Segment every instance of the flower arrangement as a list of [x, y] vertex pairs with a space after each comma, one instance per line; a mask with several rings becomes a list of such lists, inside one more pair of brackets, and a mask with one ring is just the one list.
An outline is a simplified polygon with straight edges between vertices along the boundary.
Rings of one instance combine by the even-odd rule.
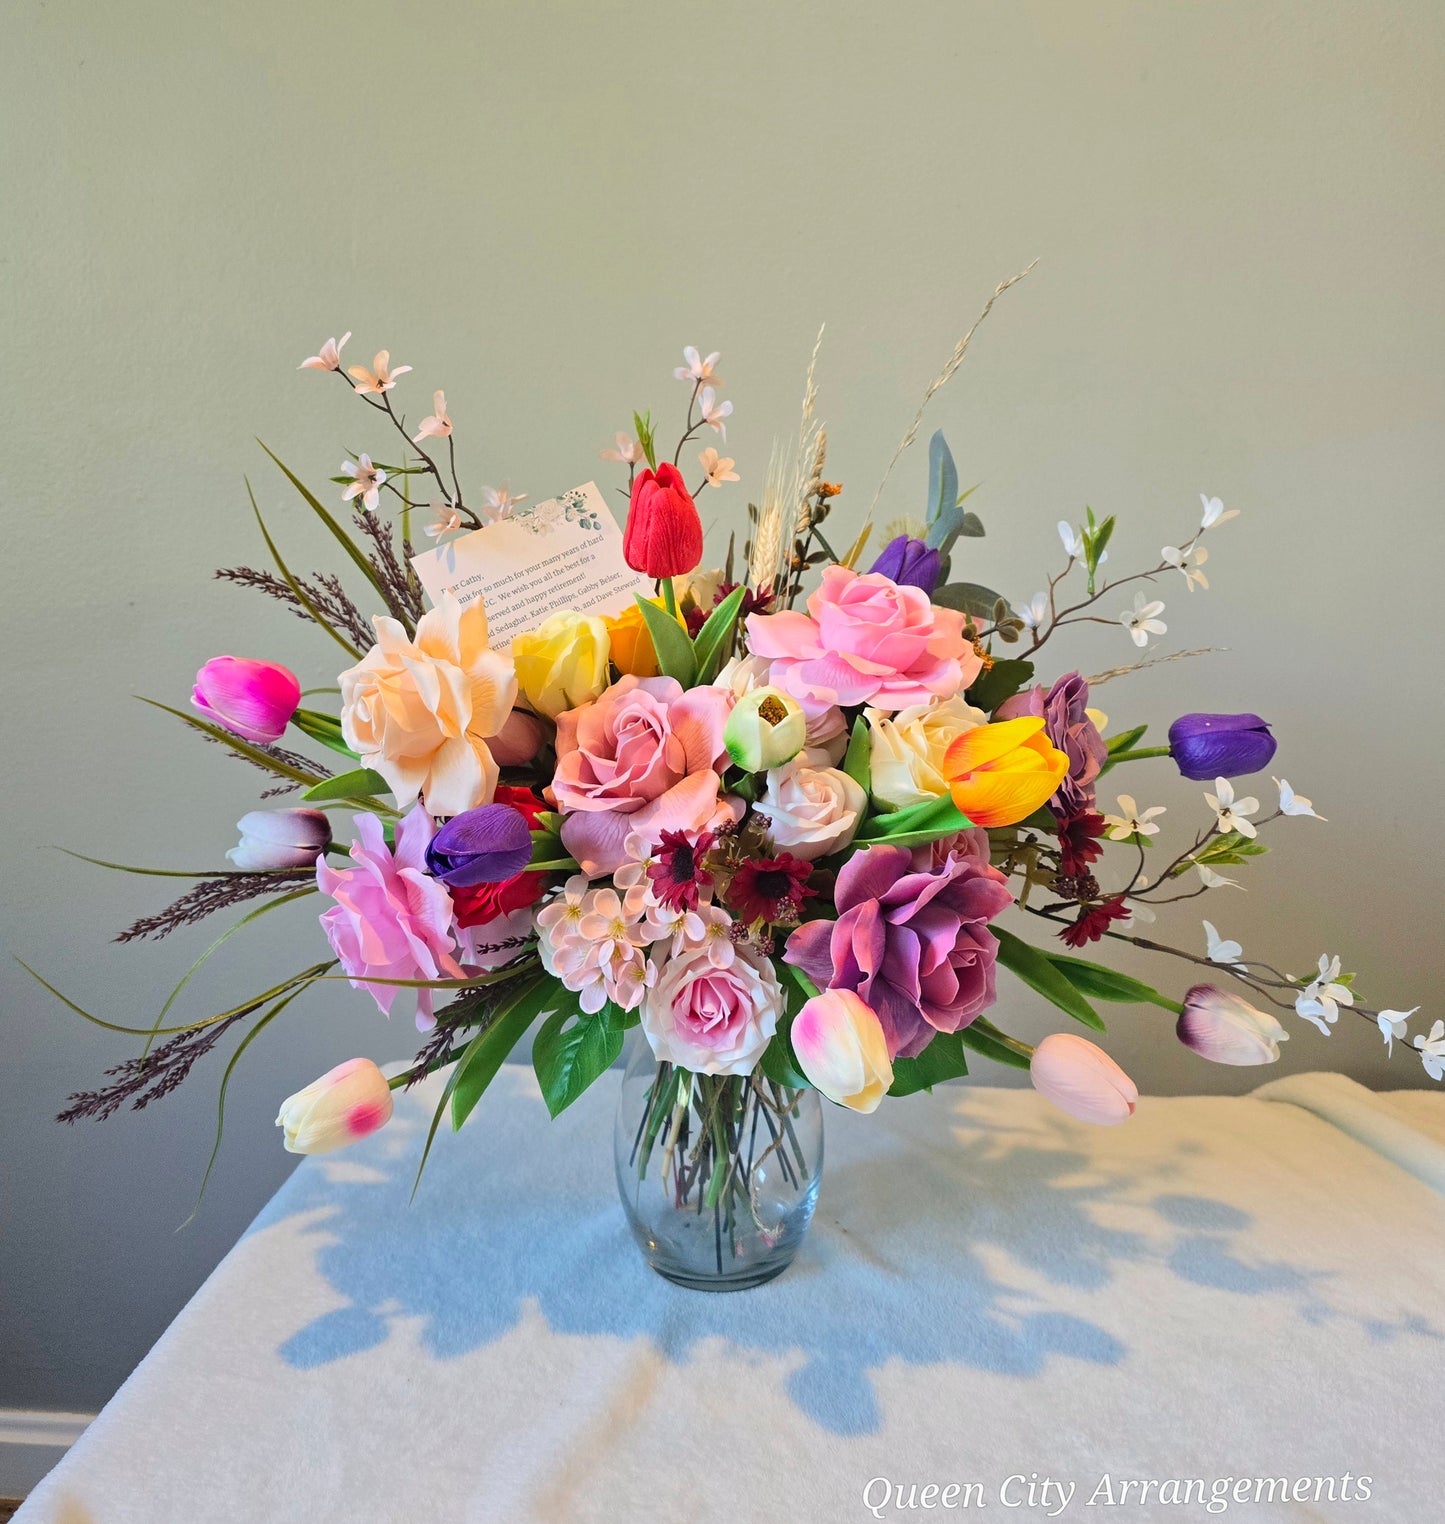
[[[247, 810], [228, 860], [120, 938], [154, 937], [252, 901], [235, 930], [276, 908], [315, 897], [330, 955], [222, 1012], [168, 1024], [180, 986], [103, 1088], [71, 1096], [63, 1121], [142, 1107], [177, 1086], [232, 1028], [244, 1031], [221, 1085], [252, 1042], [314, 984], [344, 978], [387, 1015], [414, 1015], [421, 1051], [395, 1075], [353, 1057], [281, 1104], [285, 1148], [304, 1153], [340, 1148], [388, 1123], [394, 1091], [451, 1065], [426, 1149], [444, 1116], [461, 1126], [508, 1054], [534, 1025], [534, 1067], [554, 1116], [618, 1059], [627, 1030], [640, 1027], [652, 1071], [627, 1159], [642, 1171], [656, 1149], [678, 1206], [697, 1198], [732, 1232], [757, 1206], [762, 1163], [742, 1142], [761, 1117], [785, 1174], [810, 1175], [791, 1122], [808, 1091], [859, 1112], [965, 1074], [974, 1059], [1028, 1068], [1037, 1090], [1077, 1118], [1119, 1124], [1136, 1110], [1136, 1087], [1097, 1044], [1071, 1031], [1028, 1045], [993, 1020], [1011, 976], [1097, 1035], [1102, 1002], [1146, 1003], [1171, 1013], [1179, 1041], [1214, 1063], [1271, 1063], [1294, 1014], [1329, 1035], [1342, 1009], [1375, 1023], [1392, 1050], [1414, 1012], [1367, 1007], [1332, 953], [1305, 977], [1282, 973], [1203, 921], [1200, 942], [1161, 942], [1149, 927], [1162, 907], [1201, 897], [1224, 900], [1277, 823], [1320, 818], [1282, 776], [1271, 808], [1234, 781], [1270, 767], [1277, 741], [1259, 716], [1185, 714], [1151, 747], [1143, 723], [1113, 726], [1092, 703], [1098, 686], [1161, 657], [1144, 654], [1167, 629], [1159, 583], [1205, 590], [1209, 544], [1236, 512], [1207, 494], [1194, 529], [1144, 570], [1106, 577], [1116, 517], [1059, 523], [1063, 560], [1040, 593], [1017, 603], [970, 579], [984, 528], [940, 432], [931, 437], [926, 512], [896, 525], [870, 561], [871, 520], [841, 551], [829, 541], [830, 483], [811, 367], [797, 440], [775, 452], [744, 543], [707, 571], [697, 497], [739, 481], [734, 460], [704, 447], [691, 487], [680, 464], [703, 432], [727, 442], [717, 355], [684, 350], [685, 421], [671, 458], [660, 452], [649, 412], [602, 455], [627, 470], [624, 559], [655, 588], [616, 616], [553, 607], [501, 651], [490, 643], [487, 608], [447, 593], [428, 608], [412, 562], [414, 521], [438, 544], [524, 512], [507, 486], [464, 496], [445, 394], [412, 430], [393, 400], [409, 366], [342, 364], [345, 335], [302, 364], [345, 381], [397, 448], [347, 458], [334, 482], [350, 526], [277, 460], [277, 467], [340, 545], [363, 600], [335, 573], [295, 574], [251, 501], [275, 569], [228, 568], [217, 575], [277, 599], [341, 651], [334, 713], [303, 706], [301, 680], [279, 662], [220, 655], [200, 666], [189, 711], [157, 706], [268, 775], [267, 796], [300, 792], [300, 803]], [[1138, 803], [1109, 773], [1162, 758], [1206, 785], [1199, 822], [1162, 850], [1162, 807]], [[1043, 672], [1044, 648], [1063, 630], [1086, 622], [1123, 631], [1136, 660], [1094, 677]], [[1179, 999], [1110, 967], [1105, 955], [1120, 942], [1184, 961], [1197, 979]], [[1432, 1077], [1445, 1075], [1445, 1029], [1439, 1021], [1412, 1046]], [[967, 337], [928, 396], [958, 367]]]

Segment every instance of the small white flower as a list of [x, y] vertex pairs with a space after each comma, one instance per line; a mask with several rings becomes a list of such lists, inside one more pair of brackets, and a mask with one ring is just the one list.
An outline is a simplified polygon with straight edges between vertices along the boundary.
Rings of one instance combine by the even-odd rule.
[[1083, 559], [1085, 548], [1082, 533], [1074, 526], [1065, 521], [1059, 521], [1058, 530], [1066, 555], [1072, 560]]
[[1239, 510], [1232, 509], [1226, 510], [1221, 499], [1217, 497], [1209, 497], [1201, 492], [1200, 497], [1203, 510], [1201, 522], [1201, 530], [1208, 529], [1238, 516]]
[[1131, 899], [1126, 901], [1127, 915], [1114, 923], [1119, 930], [1128, 931], [1138, 926], [1153, 923], [1156, 919], [1156, 913], [1146, 902]]
[[454, 499], [449, 499], [445, 504], [432, 504], [432, 511], [437, 514], [436, 520], [424, 527], [426, 534], [431, 538], [435, 539], [461, 528], [461, 518]]
[[731, 401], [718, 401], [713, 386], [704, 386], [698, 397], [698, 406], [704, 421], [717, 431], [725, 441], [726, 437], [725, 419], [733, 413], [733, 405]]
[[360, 496], [367, 511], [376, 512], [379, 505], [379, 491], [388, 479], [384, 471], [374, 466], [368, 455], [362, 453], [356, 462], [346, 461], [341, 465], [342, 472], [353, 479], [343, 492], [343, 501], [350, 501]]
[[1156, 806], [1140, 811], [1133, 797], [1125, 795], [1116, 797], [1121, 815], [1105, 815], [1106, 834], [1110, 840], [1123, 841], [1135, 835], [1148, 837], [1159, 834], [1161, 827], [1153, 822], [1155, 817], [1166, 813], [1166, 807]]
[[488, 519], [494, 522], [509, 517], [516, 505], [526, 500], [527, 494], [510, 494], [508, 482], [498, 488], [484, 486], [482, 490], [485, 508]]
[[1318, 974], [1297, 996], [1295, 1004], [1297, 1013], [1317, 1026], [1325, 1036], [1329, 1036], [1329, 1029], [1338, 1019], [1339, 1005], [1353, 1006], [1354, 997], [1348, 986], [1336, 982], [1341, 967], [1339, 957], [1321, 954], [1318, 964]]
[[674, 375], [679, 380], [691, 382], [695, 385], [706, 384], [719, 388], [724, 384], [723, 380], [715, 371], [715, 367], [720, 357], [720, 352], [714, 352], [703, 358], [696, 347], [690, 345], [683, 348], [686, 365], [675, 368]]
[[1428, 1075], [1433, 1079], [1438, 1081], [1445, 1077], [1445, 1021], [1436, 1020], [1426, 1038], [1417, 1035], [1413, 1040], [1414, 1047], [1420, 1052], [1423, 1065]]
[[1161, 559], [1168, 565], [1179, 571], [1185, 578], [1188, 589], [1192, 592], [1196, 586], [1208, 590], [1209, 582], [1201, 568], [1208, 558], [1208, 549], [1202, 545], [1181, 550], [1173, 546], [1164, 546], [1161, 551]]
[[620, 431], [615, 434], [616, 447], [599, 451], [599, 459], [635, 465], [644, 460], [644, 454], [639, 443], [628, 434]]
[[1206, 920], [1202, 923], [1207, 936], [1207, 957], [1214, 962], [1242, 968], [1242, 945], [1237, 941], [1221, 939], [1212, 923]]
[[1325, 817], [1319, 817], [1313, 808], [1310, 799], [1296, 794], [1285, 779], [1271, 779], [1278, 785], [1280, 796], [1280, 812], [1287, 816], [1310, 816], [1324, 821]]
[[1406, 1034], [1407, 1020], [1419, 1010], [1418, 1006], [1407, 1011], [1383, 1010], [1377, 1014], [1376, 1021], [1389, 1052], [1393, 1053], [1393, 1041], [1397, 1038], [1403, 1039]]
[[1026, 630], [1035, 631], [1039, 629], [1048, 615], [1048, 595], [1044, 592], [1037, 592], [1028, 602], [1017, 607], [1016, 612]]
[[1136, 592], [1133, 610], [1121, 612], [1120, 620], [1138, 648], [1147, 647], [1149, 635], [1161, 635], [1167, 632], [1167, 626], [1158, 616], [1163, 613], [1165, 606], [1161, 600], [1146, 601], [1145, 594]]
[[1235, 799], [1232, 782], [1220, 776], [1215, 782], [1216, 794], [1206, 793], [1204, 797], [1217, 816], [1218, 829], [1222, 833], [1234, 832], [1249, 839], [1257, 836], [1257, 827], [1247, 817], [1259, 810], [1259, 801], [1251, 795], [1241, 799]]
[[1206, 864], [1195, 861], [1195, 866], [1205, 887], [1211, 889], [1222, 887], [1237, 887], [1244, 888], [1238, 882], [1219, 873]]

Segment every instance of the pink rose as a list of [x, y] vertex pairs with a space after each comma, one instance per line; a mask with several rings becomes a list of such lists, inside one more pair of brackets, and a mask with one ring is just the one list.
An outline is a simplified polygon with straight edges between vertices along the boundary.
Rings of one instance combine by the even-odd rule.
[[766, 792], [756, 805], [756, 812], [767, 824], [769, 835], [775, 845], [808, 862], [838, 851], [852, 841], [867, 808], [867, 793], [851, 776], [835, 768], [809, 766], [805, 756], [768, 772]]
[[642, 1002], [641, 1025], [657, 1058], [696, 1073], [746, 1075], [752, 1072], [776, 1029], [783, 1006], [782, 991], [770, 960], [739, 944], [727, 967], [717, 967], [706, 944], [693, 944], [665, 961]]
[[673, 677], [639, 678], [627, 674], [592, 702], [557, 716], [557, 764], [551, 792], [564, 817], [561, 840], [589, 877], [612, 873], [625, 861], [624, 839], [633, 831], [653, 843], [666, 829], [691, 834], [739, 817], [739, 807], [720, 799], [721, 775], [729, 762], [722, 737], [733, 696], [715, 687], [685, 691]]
[[436, 829], [430, 816], [418, 805], [397, 825], [395, 852], [386, 847], [378, 817], [364, 812], [354, 818], [360, 837], [349, 849], [355, 868], [333, 869], [322, 855], [317, 862], [318, 888], [338, 902], [319, 917], [332, 947], [354, 987], [367, 989], [388, 1016], [397, 994], [415, 995], [416, 1026], [424, 1032], [434, 1027], [431, 990], [368, 982], [368, 978], [431, 979], [463, 977], [463, 970], [453, 956], [453, 905], [445, 887], [425, 872], [425, 849]]
[[921, 588], [899, 585], [877, 572], [861, 575], [835, 564], [824, 570], [820, 587], [808, 598], [808, 615], [793, 611], [747, 617], [749, 650], [771, 661], [771, 681], [804, 702], [849, 706], [863, 704], [889, 711], [955, 694], [966, 688], [982, 670], [982, 660], [963, 636], [963, 613], [933, 606]]

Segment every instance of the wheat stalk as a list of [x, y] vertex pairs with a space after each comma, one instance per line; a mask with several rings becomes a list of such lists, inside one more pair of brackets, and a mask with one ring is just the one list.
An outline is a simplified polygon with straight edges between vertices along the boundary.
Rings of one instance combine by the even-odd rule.
[[[990, 313], [998, 297], [1028, 275], [1039, 262], [1036, 258], [1024, 269], [999, 284], [971, 327], [959, 341], [942, 369], [929, 385], [914, 417], [888, 464], [866, 515], [863, 528], [865, 533], [871, 525], [875, 509], [894, 466], [903, 453], [916, 441], [924, 412], [933, 395], [949, 381], [959, 368], [975, 333]], [[861, 534], [858, 544], [861, 548], [862, 538]]]

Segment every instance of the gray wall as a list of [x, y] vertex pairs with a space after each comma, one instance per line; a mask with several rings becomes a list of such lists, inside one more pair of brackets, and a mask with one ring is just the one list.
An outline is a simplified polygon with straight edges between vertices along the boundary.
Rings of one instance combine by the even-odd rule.
[[[7, 941], [76, 998], [121, 1023], [144, 1023], [208, 934], [127, 950], [106, 940], [168, 887], [83, 866], [52, 848], [180, 867], [217, 862], [258, 777], [130, 699], [141, 692], [182, 704], [199, 662], [220, 651], [285, 658], [313, 685], [335, 675], [329, 644], [260, 599], [208, 581], [214, 566], [261, 559], [240, 480], [248, 471], [297, 565], [334, 562], [251, 442], [258, 433], [318, 484], [370, 436], [338, 384], [294, 369], [327, 334], [356, 329], [351, 359], [390, 345], [414, 416], [435, 385], [446, 387], [468, 476], [548, 495], [602, 472], [595, 454], [634, 407], [676, 408], [679, 346], [721, 347], [737, 414], [728, 439], [749, 490], [759, 490], [771, 439], [793, 427], [803, 367], [819, 321], [830, 323], [819, 372], [844, 526], [856, 522], [923, 387], [996, 280], [1040, 256], [1036, 273], [1001, 303], [961, 373], [933, 405], [991, 531], [970, 571], [1024, 598], [1059, 552], [1052, 524], [1088, 504], [1121, 514], [1115, 564], [1139, 563], [1192, 525], [1202, 487], [1246, 511], [1214, 537], [1210, 593], [1167, 586], [1171, 643], [1230, 649], [1105, 689], [1104, 708], [1165, 723], [1181, 708], [1256, 708], [1278, 725], [1282, 769], [1331, 821], [1294, 821], [1240, 894], [1213, 903], [1221, 928], [1294, 970], [1336, 948], [1382, 1002], [1433, 1007], [1439, 970], [1439, 630], [1442, 369], [1441, 8], [1429, 3], [1350, 5], [383, 5], [375, 2], [59, 5], [11, 0], [0, 50], [4, 255], [5, 771]], [[225, 1149], [201, 1217], [182, 1233], [213, 1131], [217, 1066], [150, 1113], [68, 1131], [49, 1120], [65, 1095], [132, 1050], [68, 1014], [6, 960], [0, 1074], [0, 1403], [87, 1409], [106, 1398], [288, 1169], [271, 1124], [278, 1098], [345, 1055], [404, 1056], [414, 1035], [342, 985], [298, 1006], [237, 1073]], [[201, 1012], [315, 956], [310, 910], [263, 925], [215, 959], [186, 1009]], [[1113, 1050], [1149, 1091], [1242, 1090], [1261, 1076], [1206, 1066], [1176, 1048], [1162, 1014], [1122, 1010]], [[1378, 1087], [1424, 1082], [1362, 1022], [1346, 1020], [1328, 1043], [1297, 1021], [1279, 1071], [1335, 1065]], [[1134, 791], [1192, 819], [1200, 792], [1154, 763]], [[1094, 630], [1058, 653], [1093, 671], [1128, 658], [1121, 632]], [[925, 487], [921, 449], [899, 468], [883, 514], [915, 510]], [[1013, 994], [999, 1014], [1032, 1036], [1049, 1018]], [[1196, 904], [1172, 924], [1199, 937]]]

